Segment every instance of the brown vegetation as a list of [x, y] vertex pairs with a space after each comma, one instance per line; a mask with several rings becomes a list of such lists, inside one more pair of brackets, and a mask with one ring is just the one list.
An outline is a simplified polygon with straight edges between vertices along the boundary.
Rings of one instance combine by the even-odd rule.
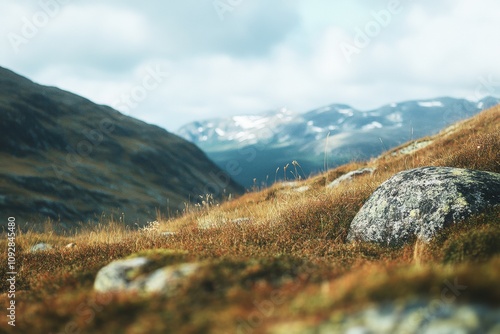
[[[292, 320], [314, 324], [337, 314], [357, 309], [368, 303], [415, 296], [439, 298], [444, 280], [456, 280], [467, 287], [457, 302], [477, 302], [499, 304], [500, 290], [497, 283], [500, 279], [500, 207], [440, 233], [429, 245], [418, 241], [401, 248], [391, 248], [365, 243], [345, 243], [349, 224], [364, 202], [380, 184], [399, 171], [421, 166], [449, 166], [490, 171], [500, 173], [500, 107], [495, 107], [425, 140], [431, 140], [432, 144], [410, 154], [403, 155], [398, 153], [406, 144], [366, 163], [357, 162], [342, 166], [318, 176], [291, 184], [280, 183], [262, 191], [249, 193], [239, 198], [220, 204], [214, 203], [208, 196], [202, 207], [188, 207], [184, 216], [173, 219], [159, 219], [159, 225], [151, 225], [149, 229], [131, 230], [116, 222], [82, 230], [75, 234], [58, 235], [48, 225], [43, 233], [28, 231], [17, 236], [17, 315], [15, 333], [60, 333], [73, 326], [81, 333], [140, 333], [167, 332], [178, 333], [231, 332], [258, 333], [268, 331], [273, 325]], [[203, 261], [208, 264], [175, 298], [149, 297], [126, 294], [116, 294], [103, 299], [92, 291], [93, 281], [99, 269], [113, 260], [151, 249], [169, 249], [186, 251], [173, 262]], [[360, 167], [376, 167], [376, 171], [330, 189], [324, 186], [337, 177]], [[46, 252], [30, 253], [28, 248], [40, 241], [51, 243], [55, 249]], [[3, 291], [7, 291], [6, 275], [3, 270], [0, 276]], [[3, 310], [8, 298], [4, 293], [0, 298]], [[1, 249], [7, 249], [5, 235], [0, 242]], [[0, 330], [12, 330], [2, 320]], [[77, 244], [75, 248], [64, 248], [70, 241]], [[169, 236], [161, 235], [165, 231], [178, 232]], [[6, 254], [2, 251], [1, 262], [6, 263]]]

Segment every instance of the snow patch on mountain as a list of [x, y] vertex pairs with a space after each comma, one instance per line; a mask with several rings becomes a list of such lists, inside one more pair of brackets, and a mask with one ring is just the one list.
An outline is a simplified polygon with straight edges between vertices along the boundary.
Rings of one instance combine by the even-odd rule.
[[362, 130], [370, 130], [379, 128], [379, 129], [383, 127], [384, 126], [380, 123], [376, 121], [372, 122], [372, 123], [362, 126]]
[[337, 112], [341, 114], [343, 114], [349, 117], [353, 116], [354, 114], [353, 110], [351, 108], [348, 108], [344, 109], [337, 109]]
[[266, 122], [268, 120], [264, 117], [258, 116], [235, 116], [231, 119], [233, 119], [235, 125], [243, 129], [251, 129], [257, 127], [262, 124]]
[[442, 102], [440, 101], [421, 101], [423, 102], [418, 102], [418, 105], [422, 107], [428, 108], [433, 107], [442, 107], [444, 106]]

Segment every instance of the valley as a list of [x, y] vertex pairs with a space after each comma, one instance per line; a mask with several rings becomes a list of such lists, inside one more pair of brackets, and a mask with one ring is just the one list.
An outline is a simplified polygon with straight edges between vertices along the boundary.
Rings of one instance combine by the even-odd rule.
[[296, 160], [302, 168], [301, 177], [308, 177], [345, 163], [370, 159], [407, 141], [434, 134], [457, 121], [473, 116], [483, 110], [497, 105], [500, 100], [492, 97], [487, 97], [477, 101], [444, 97], [427, 100], [392, 103], [373, 110], [363, 111], [341, 104], [333, 104], [303, 113], [299, 113], [284, 109], [253, 115], [246, 115], [193, 122], [182, 127], [177, 131], [178, 135], [196, 144], [220, 167], [246, 188], [268, 186], [279, 180], [294, 178], [290, 173], [284, 174], [284, 167]]

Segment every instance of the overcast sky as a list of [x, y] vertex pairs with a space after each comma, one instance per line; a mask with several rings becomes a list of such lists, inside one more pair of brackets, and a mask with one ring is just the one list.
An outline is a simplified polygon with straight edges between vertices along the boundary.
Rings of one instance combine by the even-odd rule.
[[0, 66], [8, 68], [37, 82], [71, 91], [101, 104], [108, 104], [132, 116], [174, 131], [187, 122], [216, 117], [241, 114], [251, 114], [284, 107], [301, 113], [331, 103], [345, 103], [360, 109], [372, 109], [388, 103], [406, 100], [448, 96], [476, 99], [486, 95], [500, 96], [500, 1], [496, 0], [337, 0], [166, 0], [135, 1], [129, 0], [52, 0], [28, 1], [0, 0]]

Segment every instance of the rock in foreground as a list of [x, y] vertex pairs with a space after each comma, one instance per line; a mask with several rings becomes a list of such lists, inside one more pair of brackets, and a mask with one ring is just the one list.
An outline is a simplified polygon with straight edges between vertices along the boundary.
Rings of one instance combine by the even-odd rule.
[[396, 174], [377, 188], [352, 221], [348, 241], [360, 240], [391, 245], [400, 245], [416, 237], [428, 242], [441, 229], [461, 221], [471, 215], [480, 213], [500, 203], [500, 174], [490, 172], [444, 167], [421, 167]]
[[270, 333], [277, 334], [285, 333], [289, 334], [302, 333], [357, 333], [361, 334], [406, 333], [410, 334], [419, 333], [461, 333], [465, 334], [472, 333], [500, 333], [500, 319], [498, 307], [478, 304], [465, 304], [452, 303], [443, 298], [431, 300], [412, 300], [396, 302], [389, 302], [379, 305], [374, 305], [353, 314], [347, 314], [343, 317], [337, 318], [332, 317], [329, 321], [319, 324], [314, 328], [308, 324], [295, 323], [291, 325], [283, 324], [275, 327]]
[[173, 295], [179, 286], [200, 267], [199, 263], [185, 263], [154, 268], [159, 266], [152, 260], [147, 257], [142, 256], [114, 261], [101, 269], [97, 275], [94, 284], [94, 290], [98, 292], [132, 292], [157, 293], [169, 296]]

